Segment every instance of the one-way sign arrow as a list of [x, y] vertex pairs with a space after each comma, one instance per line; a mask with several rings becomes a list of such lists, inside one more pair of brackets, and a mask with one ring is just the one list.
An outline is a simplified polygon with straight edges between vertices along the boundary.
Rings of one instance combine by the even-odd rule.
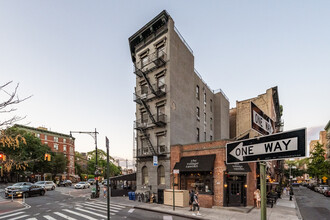
[[247, 140], [230, 143], [227, 144], [226, 149], [227, 163], [249, 162], [253, 161], [264, 160], [276, 160], [285, 158], [302, 157], [306, 156], [306, 152], [305, 135], [306, 129], [297, 130], [288, 132], [284, 132], [272, 135], [264, 136]]

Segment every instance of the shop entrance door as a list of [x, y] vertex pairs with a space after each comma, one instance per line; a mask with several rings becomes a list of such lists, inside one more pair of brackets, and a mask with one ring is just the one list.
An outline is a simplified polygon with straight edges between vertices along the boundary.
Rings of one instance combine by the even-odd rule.
[[242, 202], [242, 182], [235, 181], [231, 181], [230, 183], [229, 181], [229, 204], [232, 206], [240, 206]]

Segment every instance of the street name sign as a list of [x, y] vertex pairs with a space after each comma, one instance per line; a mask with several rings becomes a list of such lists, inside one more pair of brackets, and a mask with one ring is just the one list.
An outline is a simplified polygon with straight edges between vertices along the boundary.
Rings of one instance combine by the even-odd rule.
[[271, 119], [260, 109], [252, 102], [251, 103], [251, 127], [258, 132], [263, 135], [269, 135], [274, 133], [275, 128], [275, 124], [273, 120]]
[[306, 129], [304, 128], [298, 130], [283, 132], [271, 135], [263, 136], [255, 138], [229, 143], [227, 143], [226, 148], [226, 160], [227, 164], [236, 163], [242, 163], [259, 161], [270, 160], [278, 160], [290, 158], [302, 157], [306, 157], [306, 138], [305, 140]]

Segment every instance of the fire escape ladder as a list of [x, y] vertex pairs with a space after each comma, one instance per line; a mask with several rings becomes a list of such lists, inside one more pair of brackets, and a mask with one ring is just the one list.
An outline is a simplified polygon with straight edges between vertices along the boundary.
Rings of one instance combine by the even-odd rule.
[[146, 129], [141, 129], [142, 132], [144, 137], [147, 141], [146, 141], [149, 148], [152, 153], [152, 155], [157, 155], [157, 154], [152, 144], [148, 135], [146, 131]]
[[143, 75], [142, 73], [143, 77], [147, 83], [149, 88], [154, 95], [156, 92], [151, 84], [149, 79], [146, 74], [142, 71]]
[[141, 101], [144, 107], [149, 115], [150, 118], [155, 125], [156, 121], [151, 112], [148, 106], [145, 101], [141, 99]]

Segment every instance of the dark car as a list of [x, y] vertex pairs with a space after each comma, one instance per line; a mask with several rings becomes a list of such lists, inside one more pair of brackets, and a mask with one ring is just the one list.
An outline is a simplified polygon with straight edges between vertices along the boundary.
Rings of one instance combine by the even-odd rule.
[[73, 183], [69, 180], [64, 180], [60, 182], [58, 186], [66, 186], [64, 187], [68, 186], [71, 186], [72, 184]]
[[6, 189], [5, 193], [5, 197], [8, 198], [13, 196], [14, 197], [24, 197], [22, 196], [28, 197], [36, 195], [40, 195], [42, 196], [44, 195], [46, 191], [43, 187], [36, 185], [25, 185], [19, 188], [16, 188]]
[[96, 183], [96, 180], [94, 179], [88, 179], [87, 183], [88, 182], [91, 186], [92, 185]]

